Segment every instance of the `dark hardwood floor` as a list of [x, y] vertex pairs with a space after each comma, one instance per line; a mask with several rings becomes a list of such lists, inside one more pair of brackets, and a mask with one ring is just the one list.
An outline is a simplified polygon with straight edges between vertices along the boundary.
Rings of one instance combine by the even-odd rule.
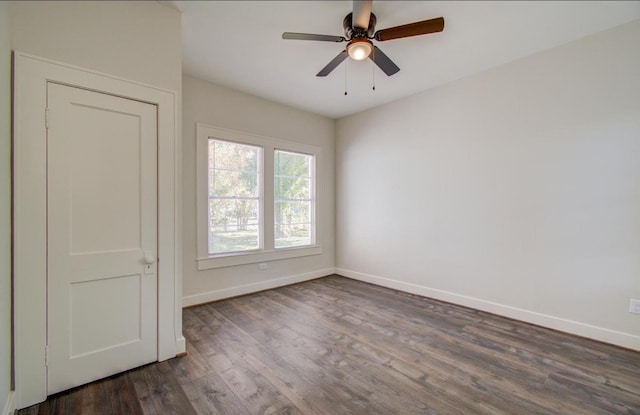
[[20, 415], [41, 414], [225, 414], [236, 415], [269, 414], [563, 414], [640, 414], [640, 353], [583, 339], [481, 312], [336, 276], [331, 276], [308, 282], [190, 308], [184, 311], [184, 333], [187, 339], [188, 356], [149, 365], [50, 397], [46, 402], [20, 411]]

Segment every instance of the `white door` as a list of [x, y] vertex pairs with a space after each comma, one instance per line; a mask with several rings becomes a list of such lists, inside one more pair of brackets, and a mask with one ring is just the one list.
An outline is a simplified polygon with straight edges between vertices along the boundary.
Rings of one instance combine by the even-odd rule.
[[51, 394], [157, 360], [157, 274], [156, 269], [157, 241], [157, 110], [155, 105], [49, 82], [47, 89], [48, 122], [47, 137], [47, 191], [48, 349], [47, 392]]

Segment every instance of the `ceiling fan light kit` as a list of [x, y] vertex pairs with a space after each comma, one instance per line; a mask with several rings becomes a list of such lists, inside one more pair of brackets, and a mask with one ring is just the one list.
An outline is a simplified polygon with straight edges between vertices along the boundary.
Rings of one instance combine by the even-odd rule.
[[368, 58], [373, 50], [372, 42], [367, 39], [363, 38], [358, 38], [349, 42], [346, 49], [349, 56], [356, 61], [360, 61]]
[[321, 77], [326, 76], [348, 57], [358, 61], [370, 58], [388, 77], [396, 73], [401, 69], [373, 43], [372, 39], [379, 42], [439, 32], [444, 30], [444, 18], [442, 17], [412, 23], [375, 31], [376, 17], [371, 11], [372, 7], [372, 0], [353, 0], [353, 12], [348, 14], [343, 20], [344, 36], [338, 36], [302, 33], [285, 32], [282, 36], [283, 39], [341, 42], [348, 41], [347, 47], [325, 66], [316, 76]]

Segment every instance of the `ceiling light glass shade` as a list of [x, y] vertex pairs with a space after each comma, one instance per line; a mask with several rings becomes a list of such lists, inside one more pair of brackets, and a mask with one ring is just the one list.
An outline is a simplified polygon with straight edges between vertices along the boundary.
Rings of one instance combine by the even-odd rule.
[[350, 57], [355, 60], [359, 61], [368, 58], [371, 53], [373, 48], [371, 42], [365, 39], [360, 40], [356, 40], [351, 42], [347, 47], [347, 51]]

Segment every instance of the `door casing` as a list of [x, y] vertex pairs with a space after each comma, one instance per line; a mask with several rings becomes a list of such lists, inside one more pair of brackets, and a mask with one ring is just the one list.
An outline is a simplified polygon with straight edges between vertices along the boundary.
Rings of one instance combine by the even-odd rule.
[[46, 166], [46, 85], [50, 81], [158, 105], [158, 361], [165, 360], [185, 352], [185, 341], [182, 333], [180, 235], [180, 152], [177, 93], [20, 52], [14, 52], [13, 141], [13, 238], [16, 395], [18, 408], [23, 408], [45, 400], [47, 396], [46, 371], [47, 312], [46, 301], [46, 255], [47, 251], [46, 200], [47, 181]]

